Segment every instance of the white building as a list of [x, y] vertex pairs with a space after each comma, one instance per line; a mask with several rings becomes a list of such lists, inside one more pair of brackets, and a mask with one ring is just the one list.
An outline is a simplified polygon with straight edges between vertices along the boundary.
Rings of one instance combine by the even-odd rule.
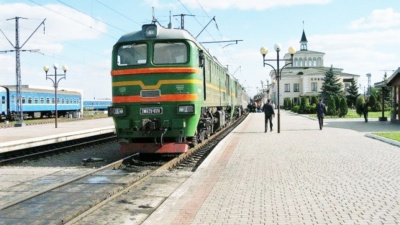
[[[324, 66], [324, 54], [326, 53], [308, 50], [308, 42], [304, 30], [300, 42], [300, 50], [295, 53], [293, 57], [293, 65], [288, 65], [282, 71], [282, 68], [285, 64], [290, 62], [291, 55], [288, 53], [283, 56], [289, 61], [280, 61], [281, 79], [279, 82], [279, 89], [280, 94], [279, 103], [282, 107], [284, 98], [289, 97], [294, 103], [298, 103], [301, 96], [319, 96], [321, 93], [321, 89], [325, 77], [325, 73], [331, 68]], [[342, 68], [332, 68], [337, 77], [343, 85], [345, 91], [350, 84], [350, 80], [354, 78], [356, 83], [358, 83], [358, 79], [360, 75], [344, 73]], [[274, 70], [271, 70], [270, 75], [272, 82], [269, 86], [269, 92], [270, 97], [275, 104], [277, 104], [277, 88], [276, 75]]]

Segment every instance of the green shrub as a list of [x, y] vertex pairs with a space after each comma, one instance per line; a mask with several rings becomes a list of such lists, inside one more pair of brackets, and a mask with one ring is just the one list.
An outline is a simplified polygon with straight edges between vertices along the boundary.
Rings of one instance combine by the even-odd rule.
[[296, 113], [299, 113], [300, 106], [298, 105], [296, 105], [292, 107], [292, 111]]
[[356, 113], [361, 117], [363, 114], [363, 105], [365, 102], [365, 100], [363, 96], [359, 96], [356, 101]]
[[310, 101], [310, 105], [315, 105], [319, 102], [318, 101], [316, 96], [312, 96]]
[[286, 110], [290, 110], [291, 108], [291, 101], [289, 97], [285, 97], [284, 100], [284, 109]]

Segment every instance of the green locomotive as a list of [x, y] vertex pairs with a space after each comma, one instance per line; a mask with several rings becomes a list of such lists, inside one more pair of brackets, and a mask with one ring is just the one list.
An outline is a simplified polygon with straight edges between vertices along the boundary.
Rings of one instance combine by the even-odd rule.
[[155, 24], [147, 24], [142, 26], [141, 31], [129, 33], [121, 37], [113, 47], [112, 58], [112, 105], [108, 110], [109, 116], [113, 117], [118, 138], [122, 140], [120, 149], [125, 153], [179, 153], [186, 152], [190, 145], [193, 146], [207, 138], [216, 131], [228, 125], [233, 120], [242, 114], [247, 104], [247, 95], [243, 88], [233, 76], [190, 34], [185, 30], [164, 28]]

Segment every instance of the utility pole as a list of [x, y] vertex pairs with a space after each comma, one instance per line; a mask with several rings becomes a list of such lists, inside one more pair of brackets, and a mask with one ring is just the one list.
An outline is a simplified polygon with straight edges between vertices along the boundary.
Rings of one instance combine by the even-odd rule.
[[16, 18], [11, 18], [6, 20], [15, 20], [15, 45], [12, 44], [12, 43], [7, 37], [1, 29], [0, 30], [11, 45], [14, 49], [12, 50], [0, 51], [1, 53], [14, 52], [15, 50], [16, 56], [16, 104], [17, 122], [14, 127], [21, 127], [25, 125], [23, 122], [23, 110], [22, 106], [21, 85], [21, 78], [20, 57], [20, 51], [38, 52], [39, 50], [40, 49], [28, 50], [22, 50], [23, 47], [27, 42], [39, 28], [43, 23], [43, 26], [46, 19], [43, 20], [35, 30], [21, 46], [19, 44], [19, 19], [26, 19], [28, 18], [18, 17], [14, 17]]
[[186, 14], [181, 14], [177, 15], [173, 15], [174, 17], [179, 16], [181, 17], [181, 29], [184, 29], [184, 17], [187, 16], [194, 16], [196, 15]]
[[371, 92], [371, 73], [367, 73], [366, 75], [368, 79], [367, 95], [368, 96], [370, 96]]

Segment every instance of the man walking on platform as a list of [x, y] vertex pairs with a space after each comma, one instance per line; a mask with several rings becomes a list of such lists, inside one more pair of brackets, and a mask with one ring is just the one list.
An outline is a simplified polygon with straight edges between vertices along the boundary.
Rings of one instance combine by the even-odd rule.
[[368, 100], [365, 100], [365, 102], [362, 106], [362, 110], [366, 124], [368, 121]]
[[265, 134], [267, 131], [267, 125], [269, 120], [270, 126], [270, 130], [272, 133], [273, 129], [273, 126], [272, 119], [274, 115], [275, 115], [273, 106], [271, 105], [271, 101], [269, 98], [267, 102], [263, 107], [263, 111], [265, 116]]
[[319, 103], [317, 103], [316, 110], [319, 123], [320, 130], [322, 130], [323, 124], [323, 119], [326, 113], [326, 109], [325, 105], [322, 101], [322, 99], [319, 99]]

